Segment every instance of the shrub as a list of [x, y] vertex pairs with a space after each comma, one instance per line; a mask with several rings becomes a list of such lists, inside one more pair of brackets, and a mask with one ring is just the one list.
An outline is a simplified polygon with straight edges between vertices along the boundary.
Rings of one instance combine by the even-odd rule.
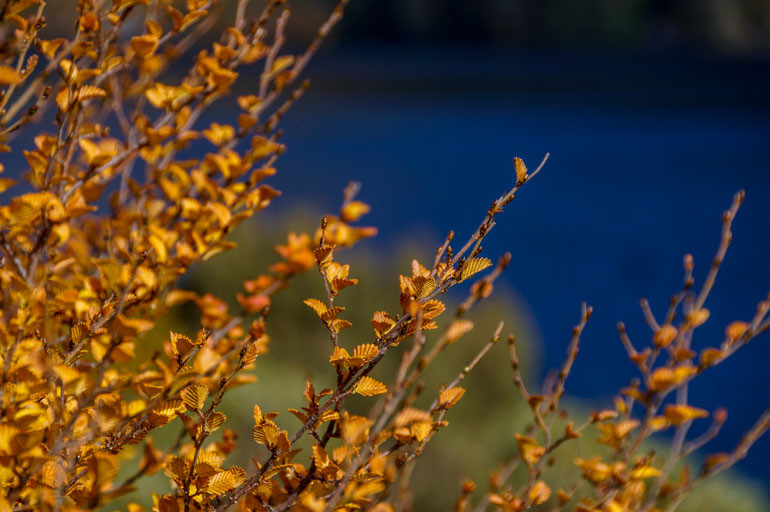
[[[10, 178], [0, 178], [0, 190], [19, 190], [0, 211], [2, 376], [0, 426], [0, 510], [93, 510], [133, 491], [139, 479], [163, 471], [169, 478], [168, 492], [152, 496], [154, 510], [219, 510], [409, 510], [409, 480], [419, 455], [447, 423], [447, 413], [466, 393], [461, 383], [493, 346], [506, 336], [515, 385], [532, 410], [532, 424], [515, 435], [519, 454], [492, 475], [489, 491], [475, 498], [473, 482], [462, 484], [455, 510], [495, 508], [512, 512], [542, 505], [590, 511], [673, 510], [698, 483], [734, 465], [769, 427], [766, 411], [733, 452], [707, 457], [699, 473], [691, 475], [685, 459], [717, 435], [726, 413], [714, 411], [712, 427], [702, 436], [687, 438], [691, 423], [710, 414], [687, 403], [687, 383], [767, 330], [770, 301], [762, 301], [751, 321], [728, 324], [722, 344], [694, 352], [693, 332], [709, 318], [705, 304], [731, 239], [730, 227], [744, 195], [739, 193], [724, 216], [721, 245], [702, 287], [694, 292], [692, 257], [685, 257], [685, 284], [660, 320], [643, 304], [653, 340], [642, 350], [619, 327], [620, 339], [639, 372], [611, 407], [574, 424], [560, 405], [591, 309], [584, 304], [561, 372], [536, 393], [521, 378], [515, 339], [499, 323], [475, 357], [437, 389], [426, 388], [422, 380], [426, 368], [474, 327], [466, 314], [492, 293], [494, 280], [510, 265], [510, 255], [493, 262], [482, 254], [481, 243], [516, 193], [540, 171], [546, 159], [533, 171], [516, 158], [514, 187], [492, 203], [477, 230], [458, 247], [451, 232], [427, 265], [413, 260], [410, 275], [401, 275], [396, 312], [375, 311], [371, 339], [346, 340], [345, 289], [357, 285], [356, 272], [337, 258], [341, 250], [375, 234], [377, 229], [357, 224], [370, 208], [357, 199], [357, 184], [346, 187], [338, 214], [324, 217], [315, 233], [292, 233], [276, 249], [281, 259], [244, 284], [233, 313], [222, 298], [179, 288], [179, 280], [191, 267], [235, 246], [227, 237], [236, 226], [267, 206], [279, 192], [266, 184], [283, 149], [277, 124], [309, 84], [296, 82], [322, 41], [341, 17], [346, 0], [340, 0], [305, 51], [293, 56], [283, 52], [289, 11], [282, 0], [272, 0], [256, 11], [244, 0], [235, 3], [234, 19], [216, 40], [205, 40], [217, 20], [216, 1], [79, 1], [75, 33], [68, 39], [44, 39], [45, 1], [5, 1], [0, 24], [4, 42], [0, 56], [0, 144], [9, 153], [11, 140], [41, 119], [53, 119], [56, 130], [35, 132], [34, 148], [23, 151], [28, 167], [23, 186]], [[316, 269], [326, 294], [304, 300], [328, 333], [331, 388], [318, 389], [308, 380], [301, 409], [288, 409], [301, 425], [292, 431], [278, 427], [275, 413], [253, 405], [252, 439], [238, 439], [219, 406], [229, 389], [253, 382], [255, 361], [267, 353], [269, 313], [273, 299], [296, 275]], [[593, 429], [606, 449], [573, 462], [581, 473], [575, 484], [553, 490], [549, 472], [564, 447]], [[232, 86], [250, 65], [258, 69], [254, 93], [236, 97], [242, 111], [235, 125], [198, 126], [200, 115], [216, 101], [230, 96]], [[147, 332], [185, 302], [199, 308], [199, 319], [167, 337], [159, 346], [147, 347]], [[467, 297], [450, 315], [438, 297], [465, 280], [472, 282]], [[674, 431], [668, 448], [652, 452], [646, 442], [656, 431]], [[384, 361], [400, 358], [394, 377], [385, 383], [372, 376]], [[175, 78], [186, 49], [204, 44], [183, 79]], [[238, 467], [224, 460], [236, 450], [254, 452], [253, 468]], [[160, 430], [174, 438], [167, 450], [157, 448], [153, 439]], [[516, 485], [509, 478], [520, 465], [524, 479]], [[141, 458], [131, 458], [129, 446], [141, 444]]]

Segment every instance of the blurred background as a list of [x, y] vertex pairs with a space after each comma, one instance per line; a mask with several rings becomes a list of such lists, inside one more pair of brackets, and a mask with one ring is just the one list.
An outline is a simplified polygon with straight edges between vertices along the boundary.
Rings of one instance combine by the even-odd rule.
[[[284, 192], [255, 222], [243, 226], [233, 235], [242, 247], [199, 267], [185, 280], [186, 287], [233, 297], [243, 280], [263, 271], [275, 258], [269, 251], [289, 230], [314, 231], [320, 215], [338, 210], [343, 187], [352, 179], [364, 185], [359, 198], [373, 207], [365, 222], [379, 227], [379, 235], [340, 257], [362, 284], [340, 295], [355, 325], [346, 340], [351, 346], [370, 337], [370, 311], [397, 308], [399, 272], [407, 273], [412, 256], [427, 262], [451, 228], [462, 241], [473, 232], [491, 202], [514, 184], [513, 156], [520, 156], [533, 169], [547, 151], [552, 154], [543, 172], [518, 194], [485, 242], [485, 254], [493, 259], [510, 250], [514, 263], [498, 282], [495, 299], [480, 305], [470, 317], [479, 327], [436, 368], [427, 390], [449, 379], [472, 357], [500, 319], [522, 340], [525, 374], [532, 386], [561, 364], [582, 300], [595, 307], [566, 390], [577, 416], [611, 406], [613, 396], [636, 372], [617, 339], [615, 324], [623, 319], [636, 345], [647, 343], [651, 336], [638, 307], [639, 299], [646, 296], [659, 317], [682, 282], [682, 255], [693, 253], [699, 285], [718, 245], [721, 214], [737, 190], [746, 188], [747, 198], [734, 226], [734, 240], [710, 300], [711, 320], [699, 330], [696, 348], [718, 344], [729, 321], [750, 319], [770, 287], [770, 0], [474, 0], [352, 0], [344, 18], [307, 70], [313, 86], [282, 122], [287, 149], [270, 184]], [[438, 434], [414, 478], [418, 483], [417, 510], [442, 510], [455, 499], [454, 484], [469, 475], [485, 486], [485, 471], [515, 453], [514, 430], [529, 420], [515, 391], [503, 346], [467, 380], [469, 393], [447, 417], [454, 426]], [[312, 362], [328, 353], [328, 340], [313, 314], [298, 301], [323, 292], [317, 275], [307, 275], [277, 297], [273, 309], [271, 355], [258, 363], [259, 383], [236, 390], [229, 398], [229, 419], [242, 418], [242, 436], [249, 438], [251, 410], [241, 404], [259, 402], [263, 410], [280, 410], [285, 429], [299, 426], [284, 410], [298, 405], [305, 378], [330, 379], [330, 368]], [[708, 453], [731, 450], [768, 404], [770, 340], [766, 334], [693, 383], [691, 403], [710, 410], [726, 405], [730, 417]], [[764, 438], [734, 472], [686, 504], [686, 510], [770, 510], [765, 492], [770, 484], [770, 438]], [[288, 38], [299, 52], [334, 5], [333, 0], [294, 0]], [[195, 311], [181, 310], [175, 320], [155, 331], [161, 338], [172, 328], [191, 334]], [[234, 122], [236, 107], [212, 110], [200, 124]], [[239, 93], [247, 93], [256, 77], [242, 76]], [[708, 428], [703, 419], [692, 427], [693, 436]], [[434, 492], [439, 476], [444, 479], [447, 492]], [[287, 384], [279, 389], [268, 384], [278, 378]], [[448, 297], [456, 304], [466, 290]], [[168, 485], [162, 475], [151, 485]]]

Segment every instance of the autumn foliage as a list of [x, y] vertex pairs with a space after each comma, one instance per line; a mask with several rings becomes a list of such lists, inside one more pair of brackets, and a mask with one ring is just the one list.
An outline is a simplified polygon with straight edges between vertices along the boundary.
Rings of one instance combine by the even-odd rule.
[[[69, 38], [47, 38], [45, 17], [56, 7], [44, 0], [3, 1], [0, 24], [0, 150], [24, 157], [24, 169], [7, 169], [0, 182], [4, 200], [0, 212], [0, 372], [0, 511], [97, 509], [139, 489], [142, 478], [162, 471], [168, 478], [167, 493], [136, 498], [159, 511], [290, 510], [409, 510], [409, 477], [423, 450], [451, 420], [451, 408], [464, 397], [463, 379], [498, 341], [507, 338], [513, 383], [532, 410], [531, 426], [515, 435], [520, 453], [494, 471], [484, 490], [469, 480], [457, 488], [456, 510], [526, 510], [532, 508], [611, 512], [673, 510], [699, 482], [732, 466], [770, 426], [768, 411], [756, 421], [733, 452], [708, 456], [701, 468], [681, 464], [718, 434], [726, 413], [701, 409], [688, 402], [688, 383], [768, 329], [769, 300], [761, 301], [755, 313], [728, 325], [720, 345], [695, 347], [693, 334], [710, 317], [705, 305], [731, 238], [731, 224], [744, 197], [739, 192], [724, 217], [719, 250], [702, 285], [695, 287], [692, 257], [684, 258], [685, 283], [660, 318], [643, 302], [643, 311], [652, 333], [649, 341], [630, 340], [621, 323], [620, 338], [638, 372], [608, 408], [573, 422], [559, 404], [592, 308], [583, 305], [561, 372], [539, 390], [530, 389], [521, 376], [515, 339], [498, 326], [479, 347], [478, 354], [438, 389], [425, 389], [420, 376], [452, 343], [469, 340], [473, 324], [465, 315], [492, 292], [494, 280], [511, 264], [507, 254], [494, 261], [482, 255], [481, 243], [503, 211], [538, 172], [516, 158], [511, 189], [493, 202], [476, 231], [458, 245], [450, 233], [429, 262], [414, 262], [395, 290], [401, 306], [397, 311], [375, 311], [365, 320], [345, 316], [345, 289], [359, 285], [355, 270], [338, 258], [341, 250], [377, 233], [359, 223], [370, 207], [356, 199], [357, 185], [347, 187], [339, 213], [322, 218], [315, 233], [289, 233], [273, 265], [244, 283], [233, 312], [222, 298], [180, 289], [177, 282], [192, 266], [235, 246], [227, 237], [236, 226], [264, 208], [280, 193], [268, 184], [283, 148], [278, 127], [281, 117], [309, 86], [298, 78], [325, 37], [341, 17], [347, 0], [341, 0], [304, 51], [292, 56], [283, 50], [289, 11], [283, 0], [229, 2], [235, 17], [218, 21], [220, 1], [79, 0], [77, 22]], [[297, 417], [296, 429], [279, 428], [275, 413], [253, 404], [252, 439], [238, 437], [219, 408], [227, 390], [253, 382], [255, 361], [268, 356], [271, 299], [299, 273], [316, 271], [326, 294], [304, 300], [328, 335], [328, 368], [337, 386], [318, 390], [307, 381], [301, 407], [279, 412]], [[562, 445], [588, 435], [607, 447], [603, 454], [573, 461], [582, 476], [571, 487], [553, 488], [548, 473]], [[149, 331], [173, 308], [186, 302], [196, 305], [201, 315], [157, 346], [142, 350], [149, 358], [134, 357]], [[201, 114], [216, 102], [231, 99], [231, 88], [241, 79], [252, 92], [235, 98], [241, 114], [230, 124], [200, 125]], [[451, 313], [439, 297], [462, 281], [472, 282], [466, 299]], [[396, 374], [385, 383], [370, 375], [384, 358], [400, 360]], [[372, 323], [371, 338], [358, 341], [344, 337], [352, 321]], [[671, 434], [667, 450], [651, 451], [646, 440], [662, 430]], [[158, 450], [152, 436], [161, 429], [171, 429], [174, 440], [169, 450]], [[250, 468], [227, 462], [234, 450], [254, 452]], [[691, 423], [710, 417], [713, 426], [698, 437], [687, 436]], [[369, 411], [355, 413], [346, 406], [353, 395], [368, 397]], [[33, 147], [15, 147], [14, 137], [32, 132]], [[190, 57], [185, 52], [203, 40], [207, 48]], [[526, 468], [524, 480], [511, 479], [516, 467]], [[144, 509], [132, 502], [130, 512]]]

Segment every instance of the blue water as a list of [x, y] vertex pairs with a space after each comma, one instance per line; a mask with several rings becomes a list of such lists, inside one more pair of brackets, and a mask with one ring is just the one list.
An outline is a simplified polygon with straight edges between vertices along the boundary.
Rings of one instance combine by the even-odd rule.
[[[543, 371], [561, 364], [572, 327], [578, 319], [580, 302], [586, 300], [596, 308], [567, 388], [574, 395], [592, 400], [596, 407], [609, 406], [613, 391], [627, 384], [633, 369], [617, 339], [615, 323], [623, 319], [638, 347], [651, 337], [638, 308], [639, 298], [647, 297], [660, 318], [670, 295], [680, 289], [682, 256], [690, 251], [696, 260], [696, 279], [702, 280], [719, 241], [721, 214], [737, 190], [746, 188], [747, 198], [734, 227], [734, 241], [707, 307], [712, 311], [711, 321], [701, 329], [694, 347], [717, 346], [728, 321], [752, 318], [756, 305], [770, 290], [770, 102], [764, 93], [770, 84], [766, 65], [738, 66], [727, 63], [614, 63], [605, 69], [599, 63], [572, 81], [580, 65], [563, 73], [563, 64], [528, 65], [524, 72], [502, 72], [485, 60], [478, 75], [451, 60], [428, 69], [379, 56], [364, 62], [330, 65], [318, 91], [311, 90], [284, 122], [287, 151], [274, 184], [286, 194], [274, 207], [289, 210], [292, 201], [310, 202], [327, 211], [336, 211], [341, 190], [351, 178], [363, 182], [362, 198], [374, 207], [367, 221], [381, 228], [374, 247], [384, 247], [408, 234], [433, 233], [428, 245], [437, 246], [450, 228], [463, 238], [473, 231], [493, 199], [513, 183], [512, 156], [519, 155], [533, 168], [547, 151], [552, 155], [544, 171], [519, 194], [484, 244], [487, 256], [511, 251], [515, 263], [502, 279], [524, 299], [539, 326], [544, 345]], [[770, 358], [770, 334], [766, 334], [692, 385], [691, 403], [709, 409], [728, 405], [729, 419], [709, 451], [730, 450], [769, 403], [767, 375]], [[769, 484], [770, 438], [760, 441], [739, 468]], [[709, 425], [704, 420], [692, 430], [697, 434]]]

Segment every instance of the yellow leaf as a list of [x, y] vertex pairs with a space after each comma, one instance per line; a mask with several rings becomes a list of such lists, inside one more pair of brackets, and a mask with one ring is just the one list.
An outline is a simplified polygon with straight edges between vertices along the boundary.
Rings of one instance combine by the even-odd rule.
[[440, 393], [439, 398], [439, 403], [442, 408], [447, 409], [453, 406], [461, 399], [466, 390], [461, 387], [453, 387], [445, 390]]
[[218, 429], [226, 420], [226, 414], [219, 412], [213, 412], [206, 421], [206, 427], [209, 432], [212, 432]]
[[223, 494], [232, 489], [235, 485], [235, 481], [232, 474], [227, 471], [221, 471], [212, 476], [209, 481], [206, 490], [208, 494], [218, 495]]
[[700, 365], [703, 367], [708, 367], [713, 365], [720, 361], [725, 355], [723, 351], [719, 349], [713, 348], [706, 348], [701, 352], [700, 357]]
[[461, 272], [461, 281], [462, 281], [493, 265], [489, 258], [472, 258], [465, 263]]
[[750, 326], [747, 322], [739, 321], [732, 322], [726, 327], [725, 332], [727, 339], [731, 342], [737, 341], [739, 339], [749, 330]]
[[537, 481], [533, 486], [529, 493], [529, 499], [532, 504], [537, 505], [541, 504], [545, 502], [550, 498], [551, 494], [551, 489], [542, 481]]
[[184, 389], [181, 394], [183, 402], [188, 410], [194, 411], [197, 410], [201, 410], [208, 395], [208, 388], [202, 384], [194, 384]]
[[660, 470], [651, 466], [642, 466], [635, 469], [631, 472], [631, 479], [641, 479], [654, 478], [658, 477], [662, 474]]
[[701, 308], [697, 310], [689, 313], [685, 317], [687, 322], [692, 328], [697, 327], [701, 325], [707, 321], [710, 315], [709, 310], [705, 308]]
[[130, 38], [130, 44], [131, 48], [137, 56], [141, 58], [146, 57], [154, 53], [158, 46], [158, 37], [146, 33], [145, 35], [137, 36]]
[[170, 86], [156, 82], [145, 91], [145, 96], [150, 103], [157, 108], [162, 109], [173, 109], [181, 105], [182, 101], [191, 95], [185, 88]]
[[435, 288], [435, 282], [433, 278], [429, 277], [418, 276], [412, 279], [412, 283], [414, 294], [418, 299], [423, 298], [429, 295]]
[[523, 183], [527, 180], [528, 176], [527, 172], [528, 172], [527, 168], [523, 160], [518, 157], [514, 157], [514, 165], [517, 178], [517, 186]]
[[87, 85], [80, 88], [75, 94], [77, 101], [82, 101], [94, 98], [104, 98], [107, 94], [105, 90], [91, 85]]
[[172, 400], [168, 400], [161, 403], [156, 406], [152, 411], [158, 414], [169, 417], [174, 416], [178, 412], [183, 412], [184, 408], [182, 400], [176, 399]]
[[314, 298], [308, 298], [302, 302], [315, 311], [319, 318], [323, 318], [323, 315], [327, 312], [328, 308], [326, 304], [319, 300]]
[[430, 434], [434, 431], [432, 422], [428, 421], [420, 421], [412, 424], [410, 428], [410, 432], [415, 438], [419, 442], [421, 442], [430, 436]]
[[697, 418], [703, 418], [708, 417], [708, 412], [705, 410], [697, 408], [684, 404], [668, 404], [665, 409], [665, 416], [673, 425], [678, 425]]
[[341, 212], [341, 219], [345, 222], [354, 222], [360, 219], [364, 215], [368, 213], [371, 209], [369, 205], [360, 201], [350, 201], [343, 206]]
[[375, 345], [370, 343], [368, 344], [363, 344], [356, 346], [350, 359], [351, 366], [358, 367], [372, 360], [379, 354], [379, 348]]
[[516, 433], [515, 435], [522, 458], [527, 465], [532, 466], [540, 459], [545, 452], [545, 448], [538, 445], [534, 439]]
[[4, 193], [7, 189], [16, 184], [16, 180], [9, 178], [0, 178], [0, 193]]
[[473, 329], [473, 323], [469, 320], [463, 319], [459, 319], [452, 322], [446, 330], [445, 337], [447, 344], [455, 343], [459, 338], [463, 335]]
[[395, 324], [395, 322], [386, 311], [382, 311], [375, 312], [371, 323], [374, 328], [375, 332], [378, 337], [381, 337], [389, 331]]
[[277, 58], [273, 63], [271, 70], [271, 73], [274, 74], [278, 73], [286, 69], [293, 64], [294, 60], [294, 56], [286, 55]]
[[357, 445], [363, 442], [369, 434], [369, 429], [374, 422], [365, 417], [361, 416], [350, 415], [346, 412], [344, 412], [340, 421], [340, 429], [342, 437], [346, 444], [353, 445]]
[[235, 136], [235, 129], [229, 125], [221, 125], [217, 123], [212, 123], [208, 129], [203, 130], [203, 135], [213, 144], [217, 146], [223, 145], [230, 141]]
[[77, 344], [84, 339], [89, 333], [89, 329], [87, 325], [83, 322], [79, 322], [79, 323], [71, 327], [71, 335], [73, 343]]
[[387, 392], [387, 388], [386, 385], [368, 376], [365, 376], [356, 384], [354, 392], [364, 396], [373, 396]]
[[407, 407], [396, 415], [393, 421], [396, 428], [405, 427], [417, 422], [426, 422], [430, 423], [432, 420], [431, 414], [423, 410], [411, 407]]
[[19, 83], [23, 78], [16, 72], [14, 68], [4, 65], [0, 65], [0, 86], [15, 85]]
[[659, 347], [666, 347], [672, 343], [676, 338], [678, 334], [677, 328], [669, 324], [667, 324], [660, 327], [653, 337], [654, 343]]
[[59, 48], [66, 40], [62, 38], [50, 40], [38, 40], [39, 47], [41, 51], [47, 58], [51, 59], [56, 52]]

